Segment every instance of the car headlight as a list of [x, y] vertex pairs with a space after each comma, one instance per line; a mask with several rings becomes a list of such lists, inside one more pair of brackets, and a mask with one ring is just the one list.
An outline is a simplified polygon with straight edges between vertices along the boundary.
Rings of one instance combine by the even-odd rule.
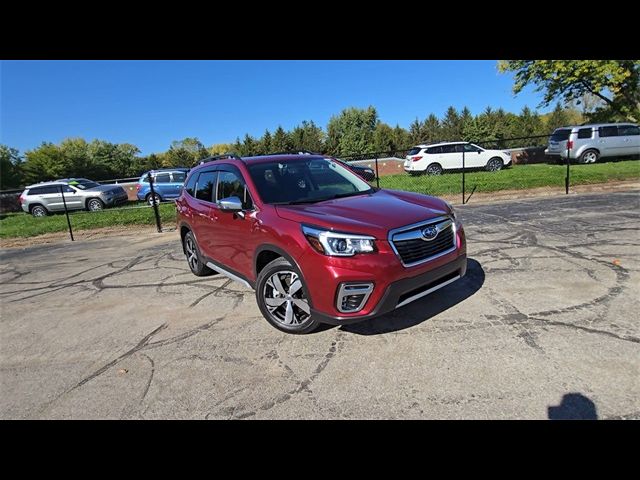
[[370, 253], [375, 252], [375, 238], [370, 236], [340, 233], [325, 230], [321, 230], [306, 226], [302, 226], [303, 233], [313, 248], [320, 253], [331, 256], [352, 256], [358, 253]]

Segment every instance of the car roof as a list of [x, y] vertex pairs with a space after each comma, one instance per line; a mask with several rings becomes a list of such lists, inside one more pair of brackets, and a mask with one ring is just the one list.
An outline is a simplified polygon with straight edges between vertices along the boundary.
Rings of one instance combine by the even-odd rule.
[[25, 189], [29, 189], [38, 187], [51, 186], [57, 186], [59, 185], [64, 186], [68, 185], [65, 182], [61, 181], [45, 181], [47, 182], [42, 182], [26, 186]]
[[456, 141], [452, 142], [442, 142], [430, 144], [420, 144], [412, 148], [427, 148], [446, 145], [468, 144], [474, 144], [471, 142], [459, 141]]
[[610, 122], [608, 123], [588, 123], [580, 125], [575, 125], [559, 127], [555, 130], [577, 129], [586, 128], [592, 127], [590, 128], [595, 128], [609, 126], [639, 126], [632, 122]]

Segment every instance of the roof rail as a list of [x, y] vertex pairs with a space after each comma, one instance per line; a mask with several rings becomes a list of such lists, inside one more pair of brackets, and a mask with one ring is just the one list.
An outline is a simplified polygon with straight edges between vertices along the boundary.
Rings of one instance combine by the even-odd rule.
[[266, 154], [258, 155], [256, 156], [284, 155], [324, 155], [320, 153], [302, 149], [297, 149], [299, 150], [293, 150], [274, 152]]
[[242, 160], [241, 157], [234, 153], [228, 153], [224, 154], [207, 157], [196, 162], [199, 165], [201, 165], [208, 162], [213, 161], [225, 159], [233, 159]]

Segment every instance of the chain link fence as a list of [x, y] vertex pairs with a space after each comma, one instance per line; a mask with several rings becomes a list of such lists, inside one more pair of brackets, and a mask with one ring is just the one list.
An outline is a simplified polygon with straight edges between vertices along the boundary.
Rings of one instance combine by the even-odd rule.
[[366, 178], [372, 185], [382, 188], [411, 191], [441, 197], [453, 203], [465, 204], [471, 201], [484, 201], [516, 199], [531, 196], [560, 193], [568, 194], [574, 184], [606, 183], [615, 180], [640, 179], [640, 164], [636, 161], [627, 166], [616, 162], [625, 162], [633, 157], [602, 159], [595, 165], [580, 164], [566, 151], [549, 153], [547, 149], [550, 135], [511, 138], [493, 138], [474, 141], [436, 142], [399, 150], [340, 156], [357, 174], [360, 167], [368, 167], [374, 170], [375, 178]]

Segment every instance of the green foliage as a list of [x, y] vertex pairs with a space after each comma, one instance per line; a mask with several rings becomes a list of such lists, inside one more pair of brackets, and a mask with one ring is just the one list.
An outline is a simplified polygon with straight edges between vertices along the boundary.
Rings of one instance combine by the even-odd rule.
[[17, 149], [0, 144], [0, 190], [5, 189], [17, 188], [21, 186], [23, 161]]
[[192, 137], [188, 137], [184, 139], [172, 142], [170, 147], [162, 159], [163, 167], [190, 167], [194, 165], [199, 161], [209, 156], [209, 152], [197, 138]]
[[209, 154], [212, 155], [220, 155], [234, 151], [233, 150], [233, 144], [227, 143], [218, 143], [220, 144], [215, 144], [211, 145], [208, 149]]
[[533, 85], [536, 91], [543, 92], [544, 96], [541, 106], [547, 106], [556, 100], [561, 100], [566, 104], [573, 102], [580, 104], [585, 95], [589, 94], [600, 99], [604, 104], [596, 107], [593, 111], [585, 112], [591, 121], [614, 121], [623, 120], [640, 122], [640, 61], [636, 60], [509, 60], [499, 62], [498, 67], [501, 72], [515, 72], [513, 92], [517, 94], [529, 85]]
[[337, 116], [333, 116], [329, 121], [327, 129], [327, 149], [331, 154], [338, 155], [347, 155], [355, 153], [372, 153], [375, 149], [373, 140], [376, 126], [379, 121], [376, 109], [372, 105], [365, 109], [361, 109], [353, 107], [345, 109]]
[[278, 126], [274, 133], [271, 145], [272, 151], [276, 152], [283, 151], [289, 151], [293, 149], [292, 144], [288, 134], [284, 130], [281, 126]]

